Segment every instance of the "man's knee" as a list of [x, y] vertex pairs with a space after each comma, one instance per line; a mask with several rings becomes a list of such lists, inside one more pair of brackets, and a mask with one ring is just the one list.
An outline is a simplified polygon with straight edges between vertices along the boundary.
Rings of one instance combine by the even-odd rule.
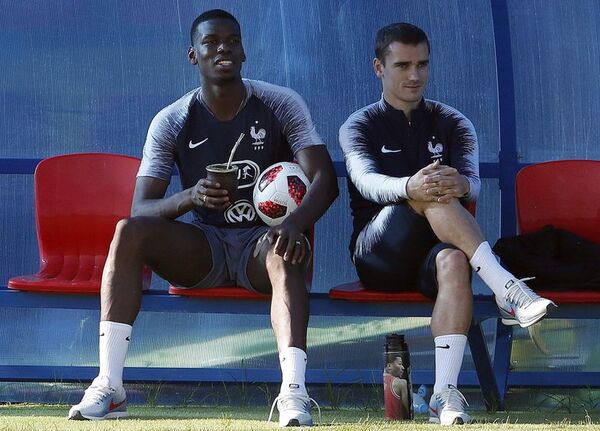
[[123, 219], [118, 222], [115, 229], [115, 233], [113, 237], [112, 247], [125, 247], [141, 249], [147, 237], [153, 230], [152, 223], [153, 217], [132, 217], [127, 219]]
[[307, 274], [309, 257], [305, 256], [303, 261], [292, 265], [291, 261], [287, 261], [273, 251], [273, 247], [270, 248], [266, 255], [265, 264], [268, 274], [272, 277], [298, 277], [305, 278]]
[[448, 203], [439, 203], [436, 201], [422, 201], [408, 200], [407, 202], [416, 213], [421, 215], [425, 215], [426, 210], [433, 208], [449, 209], [453, 206], [457, 205], [461, 205], [459, 199], [455, 198], [451, 198]]
[[439, 252], [436, 257], [436, 265], [439, 271], [462, 271], [460, 270], [468, 271], [469, 267], [468, 259], [464, 252], [458, 249], [450, 248], [446, 248]]
[[[470, 283], [465, 283], [462, 281], [470, 279], [470, 268], [468, 259], [464, 252], [460, 250], [451, 248], [446, 248], [438, 253], [436, 257], [436, 266], [438, 282], [441, 288], [446, 285], [455, 285], [470, 290]], [[452, 283], [453, 280], [460, 281], [459, 283]]]

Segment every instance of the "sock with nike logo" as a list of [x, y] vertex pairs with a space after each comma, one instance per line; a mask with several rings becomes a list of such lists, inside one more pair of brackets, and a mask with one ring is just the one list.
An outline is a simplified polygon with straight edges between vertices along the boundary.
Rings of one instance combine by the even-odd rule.
[[100, 365], [99, 376], [103, 376], [107, 377], [111, 386], [120, 389], [123, 385], [122, 377], [125, 360], [129, 345], [132, 330], [132, 326], [127, 324], [107, 321], [100, 321], [99, 352], [99, 361]]
[[466, 335], [460, 334], [452, 334], [435, 337], [434, 341], [435, 347], [435, 378], [434, 393], [447, 389], [449, 384], [456, 386], [462, 363], [467, 340]]
[[470, 264], [473, 269], [490, 289], [494, 292], [495, 296], [503, 299], [506, 289], [507, 283], [511, 280], [517, 280], [514, 276], [500, 265], [488, 242], [484, 241], [479, 246], [470, 260]]
[[306, 353], [301, 349], [294, 347], [288, 347], [281, 352], [279, 356], [280, 360], [282, 375], [282, 383], [280, 393], [286, 393], [298, 391], [304, 395], [308, 394], [305, 387], [305, 377], [307, 358]]

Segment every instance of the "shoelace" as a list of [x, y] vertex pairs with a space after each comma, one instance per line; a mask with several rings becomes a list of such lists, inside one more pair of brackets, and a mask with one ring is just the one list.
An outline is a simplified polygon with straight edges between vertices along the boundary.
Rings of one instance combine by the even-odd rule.
[[530, 280], [534, 279], [536, 277], [526, 277], [528, 278], [519, 279], [513, 282], [513, 286], [509, 287], [506, 293], [505, 298], [506, 301], [519, 307], [526, 307], [534, 301], [540, 297], [528, 287], [524, 282]]
[[276, 397], [273, 401], [268, 420], [269, 423], [272, 418], [275, 406], [277, 401], [281, 401], [282, 405], [286, 407], [290, 405], [296, 410], [302, 411], [303, 410], [308, 410], [306, 404], [309, 404], [311, 402], [317, 407], [318, 411], [319, 425], [321, 424], [321, 412], [319, 404], [312, 398], [305, 396], [290, 393], [286, 394], [281, 394]]
[[440, 393], [436, 395], [443, 409], [447, 407], [452, 411], [465, 411], [465, 406], [469, 406], [469, 405], [462, 393], [458, 389], [454, 388], [449, 388], [449, 389]]
[[104, 386], [97, 386], [93, 385], [86, 389], [84, 395], [82, 402], [85, 400], [87, 403], [94, 404], [99, 404], [111, 393], [116, 391], [112, 388]]

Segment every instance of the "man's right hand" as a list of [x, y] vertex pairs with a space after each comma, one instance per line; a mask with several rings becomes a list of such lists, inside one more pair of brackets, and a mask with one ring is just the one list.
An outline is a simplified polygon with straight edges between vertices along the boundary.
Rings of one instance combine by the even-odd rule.
[[417, 201], [428, 202], [437, 201], [440, 196], [432, 195], [430, 190], [432, 177], [439, 171], [440, 165], [438, 161], [435, 161], [420, 170], [415, 174], [409, 178], [406, 188], [408, 199]]
[[227, 190], [223, 189], [218, 182], [212, 181], [205, 178], [201, 178], [191, 191], [191, 198], [192, 202], [195, 206], [218, 210], [224, 210], [231, 204]]
[[420, 170], [410, 178], [407, 184], [407, 192], [411, 200], [428, 202], [449, 203], [451, 199], [464, 197], [469, 191], [469, 181], [454, 168], [449, 166], [442, 165], [437, 161]]

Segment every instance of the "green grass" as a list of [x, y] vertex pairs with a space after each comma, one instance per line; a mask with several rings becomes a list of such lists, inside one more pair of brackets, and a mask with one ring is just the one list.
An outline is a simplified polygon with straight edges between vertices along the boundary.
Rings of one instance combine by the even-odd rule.
[[[271, 430], [278, 429], [276, 422], [267, 423], [268, 408], [199, 407], [160, 407], [134, 406], [129, 408], [130, 418], [114, 421], [91, 422], [67, 421], [65, 417], [69, 406], [25, 405], [0, 405], [0, 431], [16, 430], [21, 431], [88, 430], [151, 431], [229, 431]], [[517, 412], [490, 414], [479, 412], [473, 412], [473, 416], [478, 420], [477, 424], [463, 427], [469, 430], [556, 430], [571, 429], [600, 430], [600, 414], [593, 413], [591, 418], [585, 412], [568, 414], [561, 412], [540, 410], [540, 412]], [[382, 412], [368, 412], [364, 410], [324, 409], [322, 427], [332, 431], [354, 431], [399, 430], [404, 431], [439, 430], [440, 426], [427, 424], [427, 416], [420, 416], [413, 422], [398, 422], [390, 423], [382, 420]], [[312, 416], [316, 419], [316, 413]]]

